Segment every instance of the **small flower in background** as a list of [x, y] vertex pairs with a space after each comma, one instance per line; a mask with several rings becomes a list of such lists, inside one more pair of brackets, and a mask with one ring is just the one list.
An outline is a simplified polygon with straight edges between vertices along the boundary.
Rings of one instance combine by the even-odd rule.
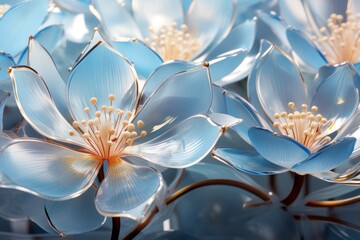
[[317, 3], [301, 1], [290, 1], [284, 0], [279, 2], [280, 12], [284, 19], [290, 26], [286, 31], [286, 35], [289, 43], [292, 49], [299, 58], [300, 63], [306, 66], [311, 70], [316, 72], [320, 67], [326, 64], [339, 64], [343, 62], [348, 62], [353, 63], [355, 68], [359, 69], [360, 55], [358, 51], [360, 24], [358, 15], [359, 13], [359, 2], [350, 0], [342, 1], [325, 1]]
[[[137, 75], [131, 64], [101, 40], [83, 56], [72, 71], [66, 87], [67, 109], [74, 120], [71, 124], [62, 116], [51, 97], [53, 89], [48, 88], [40, 76], [31, 67], [19, 66], [11, 69], [10, 74], [13, 81], [16, 100], [22, 114], [33, 128], [52, 141], [25, 138], [15, 140], [5, 147], [1, 155], [1, 172], [7, 179], [1, 186], [9, 188], [18, 188], [49, 200], [65, 200], [75, 198], [90, 189], [102, 168], [107, 169], [105, 176], [98, 188], [95, 200], [96, 209], [105, 216], [120, 216], [141, 219], [150, 207], [162, 201], [164, 184], [160, 173], [151, 167], [145, 166], [147, 161], [166, 167], [183, 168], [199, 162], [212, 148], [223, 131], [222, 127], [215, 124], [207, 116], [198, 114], [207, 112], [210, 106], [212, 95], [207, 66], [199, 66], [180, 73], [175, 72], [148, 97], [145, 92], [138, 94]], [[35, 64], [43, 64], [44, 48], [34, 47]], [[53, 67], [41, 70], [48, 76], [52, 76]], [[169, 72], [171, 67], [165, 66]], [[198, 94], [201, 88], [202, 95]]]
[[[347, 161], [352, 161], [352, 165], [356, 165], [357, 161], [347, 160], [357, 157], [359, 152], [358, 133], [358, 112], [359, 96], [357, 83], [359, 76], [351, 64], [343, 64], [335, 67], [325, 66], [319, 73], [310, 86], [305, 85], [303, 76], [291, 59], [275, 46], [267, 42], [263, 42], [261, 52], [248, 81], [248, 94], [251, 104], [242, 98], [226, 91], [218, 89], [214, 102], [213, 111], [223, 112], [235, 116], [242, 116], [244, 124], [236, 125], [234, 129], [251, 147], [249, 151], [231, 148], [217, 148], [213, 153], [216, 158], [235, 168], [248, 172], [258, 174], [270, 174], [279, 173], [290, 170], [299, 174], [311, 174], [324, 180], [336, 182], [340, 174], [330, 171]], [[346, 182], [351, 182], [351, 179], [342, 179]]]
[[[226, 84], [234, 82], [246, 77], [241, 69], [234, 71], [246, 58], [254, 42], [255, 32], [255, 21], [251, 19], [235, 26], [236, 14], [236, 4], [232, 1], [209, 1], [197, 0], [183, 6], [181, 1], [167, 1], [159, 0], [155, 2], [143, 1], [132, 1], [131, 8], [124, 7], [115, 0], [105, 2], [101, 1], [93, 1], [92, 11], [98, 17], [107, 36], [114, 47], [128, 57], [134, 64], [141, 77], [147, 78], [151, 72], [163, 62], [171, 60], [182, 61], [191, 60], [200, 64], [205, 60], [210, 62], [210, 69], [212, 76], [212, 81]], [[228, 80], [222, 78], [228, 75]]]

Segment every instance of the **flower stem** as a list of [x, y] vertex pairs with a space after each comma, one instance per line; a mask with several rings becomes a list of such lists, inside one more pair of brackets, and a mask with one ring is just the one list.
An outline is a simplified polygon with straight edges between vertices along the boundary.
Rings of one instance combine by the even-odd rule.
[[[270, 202], [270, 197], [258, 189], [248, 184], [232, 180], [226, 179], [210, 179], [195, 183], [194, 183], [184, 187], [171, 195], [170, 197], [166, 199], [166, 204], [168, 205], [188, 193], [196, 189], [201, 188], [207, 186], [220, 185], [227, 186], [231, 186], [239, 188], [249, 192], [253, 194], [259, 198], [267, 202]], [[152, 212], [148, 216], [148, 217], [128, 234], [124, 239], [132, 239], [138, 234], [149, 224], [151, 220], [159, 210], [156, 206]]]
[[315, 207], [329, 207], [329, 208], [333, 207], [337, 207], [349, 205], [359, 202], [360, 202], [360, 196], [356, 196], [354, 197], [338, 200], [320, 201], [314, 201], [310, 200], [306, 205], [306, 206]]
[[120, 230], [121, 222], [120, 217], [112, 217], [112, 227], [111, 240], [118, 240], [120, 234]]
[[294, 182], [293, 187], [291, 191], [287, 197], [281, 201], [284, 205], [288, 206], [292, 204], [297, 198], [299, 194], [300, 193], [304, 182], [305, 176], [297, 174], [295, 174], [294, 178]]
[[[112, 217], [112, 227], [111, 240], [118, 240], [120, 234], [120, 230], [121, 222], [120, 217]], [[102, 165], [98, 173], [97, 177], [100, 183], [104, 180], [105, 177], [103, 165]]]

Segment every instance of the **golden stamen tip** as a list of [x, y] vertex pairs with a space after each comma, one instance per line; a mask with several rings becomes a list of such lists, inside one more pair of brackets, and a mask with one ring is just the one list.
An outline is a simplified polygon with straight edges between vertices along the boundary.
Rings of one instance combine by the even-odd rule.
[[8, 74], [10, 74], [11, 73], [13, 68], [11, 67], [10, 66], [7, 70]]
[[114, 94], [110, 94], [109, 93], [108, 98], [110, 101], [114, 101], [115, 99], [115, 95]]

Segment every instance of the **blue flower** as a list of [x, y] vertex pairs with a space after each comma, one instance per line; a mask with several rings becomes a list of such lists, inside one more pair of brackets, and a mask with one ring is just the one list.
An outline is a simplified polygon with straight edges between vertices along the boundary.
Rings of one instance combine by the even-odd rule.
[[[175, 60], [185, 61], [190, 60], [201, 64], [205, 60], [210, 62], [210, 68], [213, 82], [221, 81], [221, 85], [237, 81], [247, 76], [244, 66], [237, 68], [242, 63], [249, 65], [245, 60], [254, 42], [256, 27], [255, 20], [249, 20], [235, 26], [236, 14], [236, 4], [232, 1], [193, 1], [188, 8], [183, 6], [181, 1], [170, 1], [159, 0], [150, 2], [140, 0], [132, 1], [131, 11], [120, 5], [116, 0], [106, 1], [93, 1], [93, 12], [99, 19], [107, 35], [114, 47], [125, 55], [133, 62], [140, 75], [145, 78], [158, 66], [164, 61]], [[224, 75], [228, 78], [223, 79]]]
[[[4, 36], [0, 40], [0, 89], [8, 91], [12, 94], [12, 88], [7, 69], [16, 65], [25, 64], [27, 60], [27, 44], [30, 35], [34, 35], [36, 39], [40, 42], [47, 48], [49, 52], [52, 52], [61, 40], [63, 30], [60, 25], [55, 24], [43, 25], [48, 12], [48, 6], [49, 4], [47, 0], [32, 0], [28, 1], [10, 1], [9, 4], [0, 4], [0, 33]], [[13, 123], [18, 121], [18, 113], [12, 108], [5, 115], [5, 129], [10, 127], [15, 124]], [[7, 102], [7, 106], [12, 107], [17, 106], [13, 97], [12, 96]]]
[[[222, 127], [217, 125], [204, 115], [198, 115], [208, 111], [212, 98], [212, 93], [207, 66], [197, 66], [186, 71], [169, 73], [172, 66], [163, 66], [171, 76], [153, 91], [149, 92], [146, 84], [142, 93], [138, 92], [137, 74], [131, 63], [103, 41], [99, 41], [84, 54], [72, 70], [66, 86], [66, 108], [73, 120], [70, 124], [60, 112], [51, 96], [57, 90], [53, 87], [47, 86], [42, 78], [32, 68], [24, 66], [15, 67], [10, 70], [16, 101], [23, 116], [33, 128], [48, 139], [48, 141], [27, 138], [14, 140], [4, 148], [1, 154], [0, 168], [7, 181], [2, 183], [3, 187], [20, 189], [50, 200], [65, 200], [75, 198], [90, 189], [102, 168], [106, 171], [104, 179], [98, 187], [95, 199], [96, 209], [105, 216], [120, 216], [141, 219], [150, 207], [162, 200], [164, 184], [161, 174], [156, 170], [146, 165], [147, 162], [170, 168], [182, 168], [195, 164], [208, 154], [223, 131]], [[43, 62], [42, 72], [48, 77], [57, 76], [52, 67], [46, 69], [48, 62]], [[36, 60], [40, 64], [43, 54], [41, 48], [34, 48]]]
[[316, 2], [292, 1], [282, 0], [280, 4], [281, 15], [290, 26], [286, 31], [286, 35], [289, 43], [293, 50], [300, 59], [300, 62], [309, 68], [316, 71], [323, 65], [328, 64], [338, 64], [344, 62], [352, 62], [358, 71], [360, 59], [360, 54], [358, 50], [358, 45], [360, 40], [359, 35], [360, 31], [358, 13], [358, 7], [356, 1], [326, 1]]
[[[305, 85], [303, 75], [289, 57], [274, 45], [264, 41], [258, 58], [248, 81], [248, 94], [251, 104], [241, 97], [218, 88], [215, 93], [213, 111], [227, 113], [236, 117], [242, 116], [243, 123], [233, 127], [237, 134], [241, 136], [250, 146], [250, 151], [238, 148], [217, 148], [213, 153], [215, 157], [231, 166], [244, 171], [257, 174], [273, 174], [291, 170], [299, 174], [310, 174], [329, 181], [336, 181], [341, 174], [331, 171], [349, 159], [359, 155], [359, 112], [358, 108], [359, 100], [358, 86], [359, 76], [351, 64], [344, 64], [336, 66], [326, 66], [321, 69], [316, 77], [309, 86]], [[355, 166], [352, 173], [360, 167]]]

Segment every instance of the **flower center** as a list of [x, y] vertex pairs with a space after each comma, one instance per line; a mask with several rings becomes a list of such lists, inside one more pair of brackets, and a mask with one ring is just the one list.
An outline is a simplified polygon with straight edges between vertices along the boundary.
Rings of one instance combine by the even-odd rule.
[[353, 15], [352, 11], [348, 9], [346, 12], [347, 16], [347, 21], [343, 22], [343, 15], [331, 14], [331, 15], [327, 22], [327, 27], [329, 28], [324, 27], [320, 28], [320, 37], [314, 37], [314, 41], [318, 46], [329, 63], [333, 64], [340, 63], [346, 61], [353, 63], [360, 61], [360, 14]]
[[5, 13], [11, 6], [8, 4], [1, 4], [0, 7], [0, 17], [2, 17]]
[[294, 102], [289, 102], [288, 106], [292, 111], [291, 113], [283, 112], [274, 114], [274, 118], [277, 120], [273, 124], [274, 127], [279, 130], [281, 134], [285, 135], [292, 138], [307, 147], [311, 152], [315, 152], [318, 149], [325, 144], [330, 142], [331, 138], [326, 134], [328, 129], [332, 126], [332, 122], [329, 121], [320, 114], [314, 115], [319, 109], [315, 106], [310, 107], [312, 108], [308, 112], [308, 107], [305, 103], [301, 105], [302, 111], [296, 111]]
[[88, 115], [88, 120], [74, 121], [73, 124], [74, 129], [69, 132], [69, 136], [74, 136], [76, 130], [81, 136], [87, 142], [94, 153], [96, 155], [103, 159], [108, 159], [108, 160], [114, 156], [119, 156], [125, 147], [133, 144], [135, 140], [141, 137], [145, 137], [147, 133], [145, 130], [138, 133], [138, 129], [144, 126], [144, 122], [141, 120], [137, 121], [136, 125], [130, 121], [133, 117], [134, 113], [130, 112], [125, 113], [120, 109], [116, 109], [112, 106], [115, 99], [115, 94], [109, 94], [108, 98], [110, 102], [109, 106], [104, 105], [98, 108], [97, 103], [97, 99], [94, 97], [89, 100], [95, 112], [95, 116], [91, 116], [89, 107], [85, 107], [84, 112]]
[[150, 26], [149, 29], [151, 36], [144, 41], [166, 61], [176, 59], [181, 60], [189, 60], [196, 52], [199, 48], [199, 41], [191, 36], [191, 34], [187, 32], [188, 27], [184, 24], [181, 25], [180, 29], [177, 29], [177, 23], [173, 21], [173, 23], [163, 27], [158, 30]]

